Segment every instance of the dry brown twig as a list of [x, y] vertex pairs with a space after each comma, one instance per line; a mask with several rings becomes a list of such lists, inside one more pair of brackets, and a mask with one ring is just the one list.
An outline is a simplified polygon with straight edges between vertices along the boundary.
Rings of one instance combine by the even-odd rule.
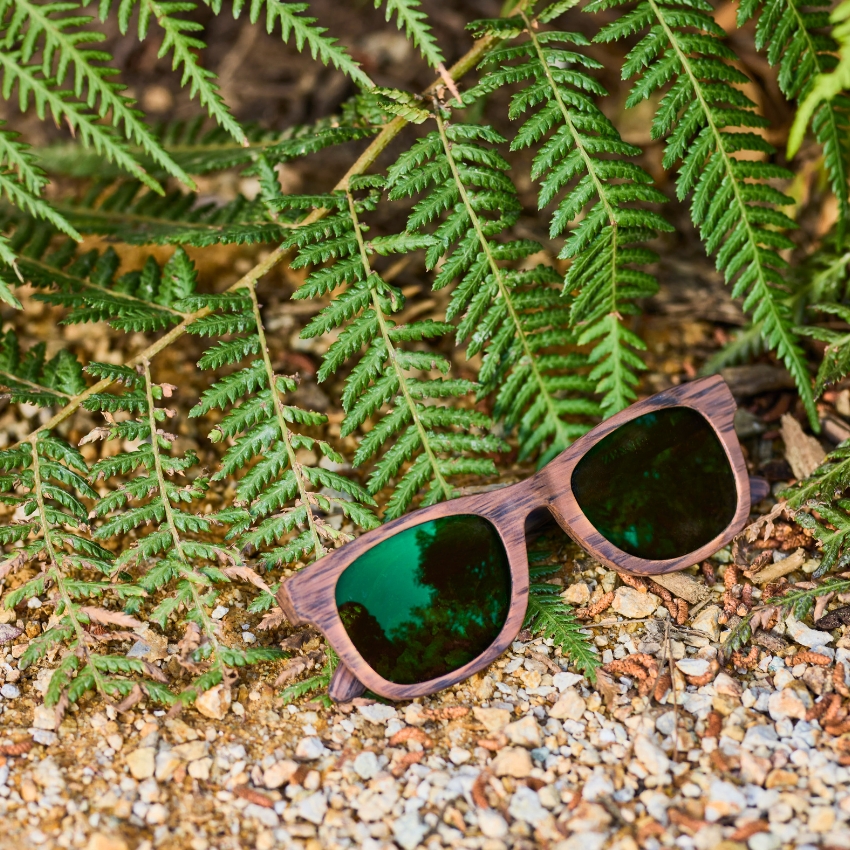
[[434, 746], [434, 741], [422, 730], [418, 728], [410, 726], [406, 726], [394, 734], [389, 740], [389, 745], [393, 747], [398, 746], [409, 741], [414, 741], [420, 744], [423, 748], [427, 749]]
[[574, 616], [578, 619], [583, 620], [588, 620], [600, 614], [612, 605], [614, 598], [614, 593], [610, 591], [601, 596], [597, 601], [584, 608], [578, 609], [574, 612]]

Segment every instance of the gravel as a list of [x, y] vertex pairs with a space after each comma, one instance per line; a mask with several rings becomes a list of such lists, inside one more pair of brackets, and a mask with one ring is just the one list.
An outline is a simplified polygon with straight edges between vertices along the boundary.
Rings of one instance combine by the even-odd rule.
[[[653, 657], [661, 674], [671, 673], [665, 646], [673, 652], [673, 687], [662, 694], [642, 696], [634, 672], [601, 673], [595, 683], [580, 675], [547, 640], [516, 641], [489, 669], [442, 693], [407, 704], [385, 705], [365, 698], [328, 709], [309, 701], [286, 707], [264, 683], [212, 689], [197, 707], [174, 717], [139, 706], [123, 714], [95, 701], [69, 708], [61, 722], [42, 703], [45, 678], [38, 670], [17, 671], [19, 636], [0, 648], [2, 730], [0, 736], [0, 812], [6, 846], [92, 850], [235, 850], [239, 848], [310, 850], [434, 850], [455, 847], [477, 850], [660, 850], [663, 846], [692, 850], [777, 850], [828, 846], [850, 850], [850, 732], [829, 733], [812, 713], [823, 699], [834, 699], [833, 665], [850, 661], [850, 634], [814, 630], [792, 619], [778, 625], [786, 639], [777, 655], [762, 647], [748, 670], [718, 663], [720, 584], [683, 627], [672, 624], [650, 594], [619, 587], [618, 598], [653, 605], [653, 616], [635, 623], [606, 611], [587, 624], [598, 648], [612, 659]], [[581, 578], [593, 601], [611, 584], [606, 571], [591, 565]], [[831, 663], [795, 663], [795, 652], [815, 648]]]

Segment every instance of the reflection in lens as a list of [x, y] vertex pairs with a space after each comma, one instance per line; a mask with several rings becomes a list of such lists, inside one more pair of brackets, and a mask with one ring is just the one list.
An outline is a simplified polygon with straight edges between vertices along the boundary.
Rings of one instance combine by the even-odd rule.
[[403, 685], [424, 682], [456, 670], [481, 655], [494, 641], [504, 625], [510, 605], [511, 579], [507, 555], [496, 529], [489, 521], [474, 515], [459, 515], [426, 522], [401, 532], [381, 542], [354, 561], [340, 576], [335, 590], [337, 607], [349, 637], [366, 662], [386, 680]]
[[695, 551], [716, 537], [731, 523], [737, 509], [737, 492], [732, 468], [718, 436], [704, 417], [692, 408], [674, 407], [648, 413], [622, 425], [591, 448], [575, 467], [571, 480], [572, 491], [587, 519], [606, 539], [625, 552], [649, 560], [673, 559]]

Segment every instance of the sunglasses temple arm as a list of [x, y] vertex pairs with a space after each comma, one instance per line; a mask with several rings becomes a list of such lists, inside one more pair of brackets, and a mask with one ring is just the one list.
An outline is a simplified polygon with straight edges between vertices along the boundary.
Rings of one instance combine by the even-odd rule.
[[335, 702], [347, 702], [361, 695], [365, 691], [365, 687], [340, 659], [330, 681], [328, 689], [328, 694], [331, 700]]
[[770, 492], [770, 486], [768, 481], [762, 478], [756, 477], [749, 477], [750, 493], [750, 500], [753, 505], [757, 503], [768, 496]]

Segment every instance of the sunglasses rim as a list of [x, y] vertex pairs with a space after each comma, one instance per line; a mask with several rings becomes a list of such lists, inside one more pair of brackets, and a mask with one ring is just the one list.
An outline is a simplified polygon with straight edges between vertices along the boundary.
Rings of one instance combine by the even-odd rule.
[[[750, 483], [741, 449], [733, 425], [736, 404], [729, 388], [721, 376], [712, 376], [665, 390], [627, 408], [586, 433], [531, 478], [488, 493], [467, 496], [419, 509], [361, 536], [284, 581], [275, 596], [292, 626], [309, 622], [321, 630], [352, 677], [374, 693], [397, 701], [431, 694], [471, 677], [501, 655], [520, 631], [527, 607], [529, 578], [525, 531], [525, 518], [537, 508], [547, 507], [565, 532], [588, 553], [611, 568], [635, 575], [655, 575], [671, 572], [697, 563], [730, 542], [745, 524], [750, 512]], [[435, 519], [472, 514], [488, 520], [494, 525], [507, 554], [511, 578], [511, 604], [504, 625], [492, 644], [474, 660], [442, 676], [413, 684], [392, 683], [377, 673], [359, 653], [339, 617], [335, 597], [336, 581], [349, 565], [371, 548], [398, 533]], [[600, 534], [585, 516], [571, 490], [571, 474], [578, 462], [595, 444], [622, 425], [651, 411], [682, 406], [698, 410], [713, 428], [732, 468], [738, 499], [735, 515], [724, 531], [697, 550], [680, 557], [657, 561], [639, 558], [621, 550]]]

